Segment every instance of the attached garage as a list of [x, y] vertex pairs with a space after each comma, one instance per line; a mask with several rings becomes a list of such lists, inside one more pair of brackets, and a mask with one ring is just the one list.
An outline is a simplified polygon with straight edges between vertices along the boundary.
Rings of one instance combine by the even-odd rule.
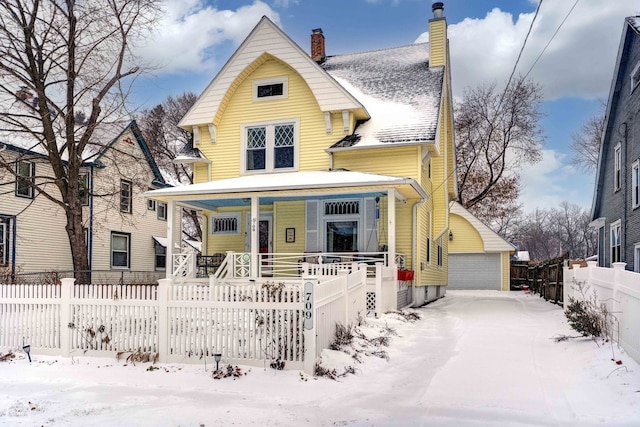
[[510, 258], [516, 249], [474, 216], [457, 202], [453, 202], [450, 206], [450, 223], [448, 267], [448, 289], [457, 290], [510, 290]]

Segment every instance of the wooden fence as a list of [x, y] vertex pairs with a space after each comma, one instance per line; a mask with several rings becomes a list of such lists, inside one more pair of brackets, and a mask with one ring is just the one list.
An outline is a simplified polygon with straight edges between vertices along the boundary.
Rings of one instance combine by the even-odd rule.
[[[316, 358], [334, 337], [336, 323], [349, 324], [366, 311], [366, 265], [351, 271], [344, 271], [328, 280], [309, 277], [282, 282], [268, 282], [237, 285], [207, 284], [175, 284], [167, 279], [158, 280], [158, 285], [74, 285], [74, 279], [62, 279], [60, 285], [0, 285], [0, 351], [19, 349], [28, 344], [34, 354], [115, 356], [119, 352], [137, 352], [157, 355], [159, 362], [200, 363], [213, 360], [213, 354], [222, 354], [223, 362], [256, 365], [272, 363], [292, 369], [303, 369], [312, 375]], [[305, 289], [310, 289], [311, 295], [309, 307]], [[305, 288], [305, 283], [312, 283], [311, 288]]]
[[563, 304], [563, 266], [568, 260], [568, 254], [564, 254], [563, 256], [548, 260], [536, 262], [522, 261], [512, 261], [510, 269], [511, 279], [511, 290], [520, 290], [527, 289], [532, 292], [538, 294], [546, 300], [558, 304]]

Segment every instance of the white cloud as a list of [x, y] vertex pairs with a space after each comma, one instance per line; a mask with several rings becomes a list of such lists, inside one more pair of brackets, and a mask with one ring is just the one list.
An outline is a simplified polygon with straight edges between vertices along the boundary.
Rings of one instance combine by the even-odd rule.
[[592, 175], [585, 175], [578, 172], [566, 164], [567, 156], [555, 150], [543, 150], [543, 159], [539, 163], [524, 166], [521, 171], [522, 192], [519, 199], [526, 211], [538, 208], [546, 208], [559, 206], [562, 201], [567, 201], [587, 209], [590, 209], [593, 192], [594, 179]]
[[296, 5], [299, 4], [299, 0], [275, 0], [274, 2], [274, 6], [278, 7], [287, 8], [292, 5]]
[[155, 32], [155, 36], [143, 46], [138, 47], [138, 53], [148, 62], [158, 66], [163, 74], [182, 72], [213, 72], [220, 66], [219, 59], [215, 54], [216, 48], [229, 41], [235, 45], [239, 45], [258, 22], [262, 16], [266, 15], [279, 26], [280, 22], [279, 15], [267, 4], [258, 0], [250, 5], [241, 7], [236, 10], [219, 10], [208, 5], [203, 0], [167, 0], [164, 4], [166, 13]]
[[[640, 8], [636, 0], [620, 0], [605, 2], [598, 0], [582, 0], [577, 5], [529, 75], [543, 85], [546, 100], [572, 96], [590, 99], [607, 96], [618, 49], [624, 17], [636, 14]], [[502, 83], [506, 82], [518, 55], [534, 15], [533, 11], [516, 17], [495, 7], [482, 19], [467, 19], [449, 26], [453, 89], [459, 95], [465, 87], [495, 81]], [[542, 5], [516, 72], [523, 74], [527, 73], [575, 2], [547, 0]], [[424, 33], [416, 41], [426, 41]]]

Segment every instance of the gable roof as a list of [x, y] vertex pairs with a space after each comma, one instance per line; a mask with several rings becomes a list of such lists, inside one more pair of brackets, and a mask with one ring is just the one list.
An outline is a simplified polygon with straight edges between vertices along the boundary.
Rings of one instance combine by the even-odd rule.
[[505, 251], [514, 252], [516, 248], [492, 230], [476, 217], [472, 214], [459, 203], [454, 201], [450, 205], [450, 213], [458, 215], [468, 221], [478, 232], [483, 241], [484, 249], [485, 252], [503, 252]]
[[[100, 147], [99, 151], [87, 149], [83, 161], [83, 166], [93, 165], [100, 167], [100, 159], [127, 131], [131, 131], [143, 153], [153, 173], [154, 177], [152, 184], [161, 187], [166, 187], [171, 185], [166, 182], [162, 173], [157, 165], [143, 136], [135, 120], [132, 120], [127, 126], [123, 128], [118, 124], [104, 124], [96, 129], [96, 137], [100, 139], [117, 127], [120, 131], [115, 137], [111, 138], [106, 146], [92, 144], [91, 147]], [[40, 144], [33, 145], [33, 143], [21, 140], [15, 144], [0, 142], [0, 146], [5, 147], [9, 150], [37, 157], [48, 158], [47, 154], [37, 149]]]
[[604, 182], [605, 176], [604, 166], [605, 162], [603, 156], [610, 144], [613, 133], [613, 118], [617, 113], [618, 103], [623, 80], [625, 77], [624, 72], [632, 41], [640, 36], [640, 17], [626, 17], [624, 23], [614, 71], [605, 115], [604, 130], [601, 141], [596, 176], [595, 188], [592, 202], [591, 217], [592, 221], [596, 220], [599, 216], [600, 204], [600, 196]]
[[423, 43], [393, 48], [352, 54], [329, 56], [321, 66], [344, 87], [363, 103], [371, 115], [371, 119], [358, 125], [354, 133], [333, 145], [329, 150], [334, 151], [345, 148], [395, 144], [417, 144], [435, 141], [443, 91], [444, 67], [429, 67], [429, 43]]
[[190, 131], [192, 126], [201, 125], [212, 123], [229, 92], [234, 90], [239, 78], [253, 64], [257, 63], [265, 54], [281, 61], [297, 71], [309, 86], [322, 112], [348, 110], [359, 110], [359, 118], [368, 118], [368, 114], [360, 102], [332, 78], [306, 53], [277, 26], [267, 16], [263, 17], [199, 97], [195, 103], [177, 125]]

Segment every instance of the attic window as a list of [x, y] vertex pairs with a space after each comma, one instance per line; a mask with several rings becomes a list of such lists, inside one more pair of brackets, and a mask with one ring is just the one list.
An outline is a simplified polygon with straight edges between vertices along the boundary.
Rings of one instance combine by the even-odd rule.
[[288, 80], [286, 76], [271, 79], [257, 80], [253, 82], [254, 92], [254, 101], [270, 100], [277, 99], [287, 98], [288, 86]]

